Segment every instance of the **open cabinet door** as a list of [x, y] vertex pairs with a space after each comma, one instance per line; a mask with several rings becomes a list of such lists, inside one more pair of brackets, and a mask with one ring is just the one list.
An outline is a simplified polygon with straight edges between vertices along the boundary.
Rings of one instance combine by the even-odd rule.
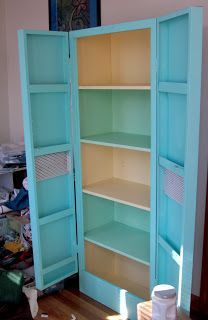
[[192, 274], [194, 243], [194, 237], [196, 206], [197, 188], [198, 153], [199, 135], [200, 109], [201, 58], [202, 38], [202, 9], [198, 7], [185, 10], [158, 19], [158, 67], [157, 120], [157, 218], [156, 282], [159, 284], [163, 283], [170, 284], [176, 287], [178, 294], [178, 305], [189, 313], [192, 281]]
[[69, 61], [68, 33], [57, 32], [31, 31], [20, 30], [18, 35], [19, 39], [20, 66], [21, 76], [24, 129], [29, 189], [29, 195], [35, 274], [36, 285], [37, 289], [43, 289], [77, 272], [76, 232], [75, 217], [74, 184], [70, 106]]

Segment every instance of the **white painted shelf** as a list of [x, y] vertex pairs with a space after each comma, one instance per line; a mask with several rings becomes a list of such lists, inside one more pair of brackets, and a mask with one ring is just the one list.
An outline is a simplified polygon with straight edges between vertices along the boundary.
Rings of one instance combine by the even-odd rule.
[[85, 86], [81, 85], [79, 87], [80, 90], [150, 90], [151, 88], [152, 87], [148, 84], [142, 84], [140, 85], [83, 85]]
[[150, 152], [151, 144], [151, 140], [150, 136], [144, 135], [135, 134], [131, 134], [120, 132], [111, 132], [107, 133], [85, 137], [82, 138], [81, 141], [83, 143], [95, 144], [113, 147], [124, 148], [133, 150], [137, 150], [146, 152]]
[[150, 187], [146, 185], [115, 178], [112, 178], [92, 184], [83, 187], [83, 192], [89, 194], [110, 200], [118, 202], [124, 204], [150, 211]]

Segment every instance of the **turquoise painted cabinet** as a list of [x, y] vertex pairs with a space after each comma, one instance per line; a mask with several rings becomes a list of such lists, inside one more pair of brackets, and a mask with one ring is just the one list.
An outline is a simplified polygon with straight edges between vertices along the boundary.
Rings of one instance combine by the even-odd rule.
[[160, 18], [89, 29], [67, 33], [27, 30], [19, 30], [19, 42], [23, 113], [28, 172], [36, 284], [39, 289], [45, 288], [77, 272], [80, 277], [80, 290], [91, 297], [119, 312], [130, 319], [136, 319], [136, 303], [149, 298], [153, 286], [158, 283], [167, 283], [176, 286], [178, 294], [178, 304], [189, 313], [191, 292], [196, 202], [199, 128], [202, 32], [202, 9], [197, 6]]

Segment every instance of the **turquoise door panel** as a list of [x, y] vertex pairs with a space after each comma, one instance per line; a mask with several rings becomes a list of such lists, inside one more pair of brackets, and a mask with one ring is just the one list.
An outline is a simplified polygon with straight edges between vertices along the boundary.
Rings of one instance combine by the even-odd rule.
[[158, 111], [159, 123], [159, 141], [160, 155], [175, 162], [180, 165], [184, 166], [185, 154], [186, 132], [187, 106], [187, 98], [185, 94], [178, 94], [166, 92], [160, 92], [158, 97], [159, 101], [158, 100], [159, 107]]
[[[39, 213], [40, 218], [48, 216], [57, 212], [65, 210], [74, 206], [74, 200], [73, 195], [69, 194], [68, 190], [73, 190], [73, 179], [68, 175], [63, 175], [46, 180], [38, 181], [37, 184], [37, 191], [38, 207], [40, 214]], [[46, 193], [48, 196], [46, 199], [44, 196]]]
[[155, 276], [157, 283], [165, 283], [174, 285], [178, 292], [178, 305], [188, 313], [190, 308], [194, 243], [194, 230], [196, 209], [197, 187], [198, 154], [199, 134], [200, 102], [201, 55], [202, 41], [202, 8], [196, 7], [175, 13], [157, 20], [158, 44], [157, 115], [157, 219], [156, 252], [155, 257], [156, 261]]
[[63, 84], [68, 82], [68, 68], [66, 68], [68, 53], [66, 56], [67, 48], [68, 50], [67, 44], [64, 40], [67, 36], [67, 32], [64, 36], [57, 33], [45, 33], [42, 37], [34, 32], [27, 37], [27, 43], [26, 45], [28, 60], [29, 84]]
[[[67, 93], [58, 92], [53, 92], [49, 93], [35, 93], [31, 95], [31, 104], [33, 107], [31, 111], [33, 122], [33, 133], [34, 147], [43, 147], [53, 145], [57, 145], [61, 144], [70, 143], [70, 133], [68, 129], [68, 120], [69, 116], [68, 107], [68, 98]], [[63, 112], [60, 113], [60, 106], [62, 106]], [[49, 113], [50, 115], [50, 122], [49, 119]], [[53, 129], [56, 128], [56, 130]]]
[[26, 31], [20, 30], [18, 35], [19, 39], [19, 46], [21, 74], [24, 127], [28, 177], [29, 181], [29, 193], [35, 274], [37, 288], [41, 290], [77, 272], [76, 230], [75, 219], [74, 189], [73, 156], [71, 126], [69, 79], [68, 34], [59, 32]]
[[171, 15], [172, 18], [168, 19], [158, 19], [159, 27], [159, 32], [160, 36], [158, 40], [159, 50], [159, 58], [160, 62], [159, 75], [160, 81], [167, 82], [187, 82], [187, 74], [188, 62], [187, 58], [188, 50], [188, 22], [189, 16], [188, 12], [183, 14], [174, 16]]
[[170, 283], [176, 288], [178, 288], [179, 270], [180, 270], [179, 265], [175, 259], [173, 259], [170, 253], [171, 252], [168, 252], [167, 248], [164, 248], [163, 245], [158, 244], [158, 259], [160, 263], [160, 267], [158, 270], [158, 283], [162, 284], [166, 283]]

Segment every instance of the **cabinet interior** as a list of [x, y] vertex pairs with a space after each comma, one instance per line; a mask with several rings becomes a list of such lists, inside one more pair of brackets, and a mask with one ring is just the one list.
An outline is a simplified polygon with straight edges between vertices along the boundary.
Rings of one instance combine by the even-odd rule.
[[142, 209], [150, 210], [150, 154], [147, 152], [141, 152], [133, 150], [109, 147], [91, 144], [86, 144], [82, 143], [82, 173], [83, 191], [88, 193], [134, 206]]
[[84, 209], [84, 221], [85, 239], [106, 248], [140, 262], [146, 265], [149, 265], [150, 253], [149, 243], [150, 219], [149, 213], [144, 210], [115, 202], [90, 195], [84, 193], [83, 197]]
[[89, 37], [85, 37], [77, 39], [79, 100], [80, 128], [81, 155], [82, 159], [82, 180], [84, 223], [85, 255], [85, 266], [87, 271], [136, 295], [145, 299], [149, 298], [150, 231], [150, 160], [151, 138], [150, 77], [150, 29], [115, 33]]
[[150, 85], [150, 29], [142, 29], [144, 30], [139, 30], [123, 32], [87, 37], [78, 39], [78, 62], [79, 84], [81, 86], [87, 86], [92, 85], [96, 86], [109, 85]]
[[150, 90], [130, 90], [132, 89], [117, 90], [102, 89], [94, 90], [87, 89], [79, 91], [79, 102], [81, 130], [81, 138], [83, 142], [93, 142], [98, 141], [101, 145], [104, 141], [108, 145], [119, 145], [125, 147], [132, 146], [130, 147], [139, 150], [150, 150], [151, 141], [150, 136], [150, 131], [151, 127], [150, 120]]
[[119, 287], [124, 288], [130, 292], [146, 300], [150, 300], [149, 289], [149, 267], [138, 262], [96, 245], [87, 241], [85, 241], [86, 270], [107, 281], [118, 286]]
[[150, 237], [149, 233], [150, 225], [150, 216], [147, 211], [136, 208], [86, 194], [83, 194], [84, 212], [84, 227], [86, 270], [100, 277], [145, 299], [149, 299], [149, 273], [150, 251]]

